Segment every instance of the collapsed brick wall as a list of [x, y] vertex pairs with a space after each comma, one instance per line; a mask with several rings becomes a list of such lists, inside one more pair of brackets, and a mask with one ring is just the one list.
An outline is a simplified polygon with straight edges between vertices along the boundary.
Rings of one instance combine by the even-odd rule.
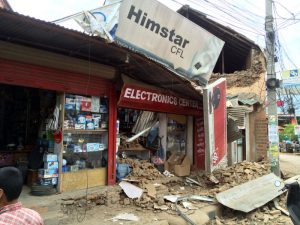
[[260, 160], [263, 159], [267, 160], [268, 139], [268, 122], [267, 118], [257, 118], [255, 121], [255, 131], [256, 149], [256, 160]]
[[247, 70], [235, 71], [234, 73], [226, 74], [217, 73], [213, 73], [210, 79], [210, 83], [222, 77], [225, 77], [227, 81], [227, 89], [239, 87], [240, 88], [244, 87], [248, 87], [256, 83], [261, 79], [259, 78], [264, 78], [264, 75], [266, 71], [266, 67], [264, 54], [259, 50], [253, 50], [252, 53], [252, 59], [250, 68], [246, 69]]

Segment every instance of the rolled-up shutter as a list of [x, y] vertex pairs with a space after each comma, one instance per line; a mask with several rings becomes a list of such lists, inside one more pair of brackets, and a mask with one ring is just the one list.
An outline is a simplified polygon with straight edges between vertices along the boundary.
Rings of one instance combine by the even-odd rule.
[[100, 96], [109, 96], [109, 91], [112, 85], [110, 81], [94, 75], [90, 75], [77, 73], [39, 66], [5, 59], [0, 59], [0, 83], [30, 87], [51, 90], [66, 92], [71, 93], [91, 95]]

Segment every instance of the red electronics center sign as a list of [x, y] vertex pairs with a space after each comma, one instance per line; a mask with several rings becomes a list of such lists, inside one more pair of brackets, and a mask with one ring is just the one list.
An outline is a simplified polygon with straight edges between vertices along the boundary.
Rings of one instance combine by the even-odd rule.
[[179, 114], [186, 115], [192, 115], [196, 116], [201, 114], [202, 110], [202, 103], [197, 100], [188, 99], [176, 96], [167, 92], [142, 87], [130, 84], [124, 84], [122, 90], [118, 104], [119, 107], [125, 107], [129, 108], [140, 109], [150, 111], [157, 111], [162, 112]]

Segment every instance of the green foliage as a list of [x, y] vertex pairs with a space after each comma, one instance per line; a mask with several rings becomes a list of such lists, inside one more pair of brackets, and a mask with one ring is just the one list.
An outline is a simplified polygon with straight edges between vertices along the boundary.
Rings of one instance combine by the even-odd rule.
[[285, 126], [283, 133], [280, 133], [279, 136], [279, 140], [280, 142], [284, 140], [297, 141], [298, 139], [297, 135], [295, 135], [294, 130], [295, 125], [291, 124], [289, 124]]

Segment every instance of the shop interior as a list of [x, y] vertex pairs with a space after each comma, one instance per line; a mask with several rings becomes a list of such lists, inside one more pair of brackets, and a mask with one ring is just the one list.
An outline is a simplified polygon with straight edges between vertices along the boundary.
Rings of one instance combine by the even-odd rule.
[[173, 154], [185, 155], [187, 151], [186, 147], [187, 133], [187, 117], [182, 115], [178, 115], [145, 111], [125, 108], [118, 108], [117, 118], [119, 122], [118, 137], [118, 158], [121, 163], [123, 158], [130, 158], [150, 161], [161, 170], [165, 168], [161, 168], [166, 160]]
[[53, 142], [50, 141], [52, 135], [47, 132], [47, 127], [54, 125], [53, 115], [56, 104], [56, 92], [24, 87], [0, 84], [0, 134], [0, 166], [14, 166], [20, 169], [24, 178], [24, 184], [32, 185], [34, 179], [37, 178], [37, 174], [32, 178], [32, 171], [43, 167], [43, 156], [45, 152], [53, 153], [54, 147]]

